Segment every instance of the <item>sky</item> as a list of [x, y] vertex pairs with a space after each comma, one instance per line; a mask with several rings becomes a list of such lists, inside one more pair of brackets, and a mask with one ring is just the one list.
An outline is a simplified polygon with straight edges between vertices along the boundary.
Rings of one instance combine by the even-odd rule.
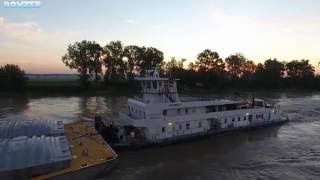
[[40, 0], [41, 4], [40, 8], [4, 8], [3, 0], [0, 0], [0, 66], [9, 63], [18, 65], [28, 73], [74, 73], [62, 63], [61, 58], [66, 52], [68, 44], [83, 40], [94, 40], [103, 46], [111, 41], [120, 40], [126, 45], [152, 46], [162, 51], [166, 61], [174, 56], [178, 58], [187, 58], [189, 62], [194, 61], [198, 53], [205, 49], [209, 49], [218, 52], [222, 59], [234, 53], [241, 52], [249, 59], [257, 63], [270, 58], [276, 58], [282, 61], [288, 61], [296, 59], [309, 59], [315, 67], [320, 60], [320, 0], [156, 0], [67, 0]]

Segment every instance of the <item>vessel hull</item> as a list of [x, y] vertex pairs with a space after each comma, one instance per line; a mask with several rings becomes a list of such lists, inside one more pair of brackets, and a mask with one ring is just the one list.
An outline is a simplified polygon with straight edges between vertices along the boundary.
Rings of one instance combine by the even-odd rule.
[[116, 159], [115, 159], [111, 161], [104, 162], [90, 166], [79, 169], [75, 171], [68, 172], [60, 175], [55, 176], [48, 178], [51, 180], [63, 180], [67, 179], [84, 180], [92, 180], [102, 176], [109, 172], [114, 166], [116, 166], [118, 160]]
[[112, 144], [113, 148], [118, 151], [137, 150], [150, 147], [166, 146], [168, 145], [177, 144], [185, 142], [197, 140], [209, 137], [213, 135], [221, 134], [235, 131], [248, 130], [258, 129], [260, 128], [274, 126], [281, 125], [289, 121], [288, 119], [282, 119], [284, 120], [280, 120], [271, 122], [266, 122], [258, 124], [254, 124], [249, 126], [230, 128], [226, 128], [218, 130], [210, 130], [206, 132], [196, 133], [188, 135], [178, 136], [171, 138], [165, 139], [160, 141], [154, 142], [147, 141], [139, 144], [129, 144], [125, 145], [121, 144]]

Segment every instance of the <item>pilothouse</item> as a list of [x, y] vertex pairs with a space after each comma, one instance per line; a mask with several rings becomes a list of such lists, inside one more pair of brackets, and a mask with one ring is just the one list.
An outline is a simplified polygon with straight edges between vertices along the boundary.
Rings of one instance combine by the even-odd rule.
[[169, 142], [221, 132], [239, 129], [249, 128], [282, 123], [288, 119], [280, 117], [279, 107], [272, 103], [253, 98], [249, 101], [213, 100], [181, 101], [177, 91], [177, 79], [161, 77], [156, 69], [146, 71], [146, 76], [134, 78], [139, 81], [141, 86], [141, 97], [133, 98], [128, 99], [128, 108], [126, 112], [121, 112], [120, 117], [121, 123], [112, 123], [111, 125], [99, 118], [96, 119], [96, 123], [102, 134], [110, 142], [117, 146], [142, 145]]

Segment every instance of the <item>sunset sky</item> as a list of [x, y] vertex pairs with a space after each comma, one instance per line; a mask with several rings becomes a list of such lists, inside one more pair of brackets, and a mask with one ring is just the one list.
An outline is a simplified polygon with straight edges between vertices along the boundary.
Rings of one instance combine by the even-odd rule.
[[126, 45], [154, 46], [163, 52], [166, 60], [173, 56], [180, 58], [186, 58], [190, 61], [194, 61], [198, 53], [207, 48], [217, 51], [223, 58], [235, 52], [240, 52], [255, 62], [262, 62], [269, 58], [277, 58], [286, 61], [305, 58], [310, 60], [315, 67], [320, 59], [320, 0], [156, 0], [118, 0], [111, 1], [101, 0], [97, 1], [67, 0], [41, 0], [41, 7], [32, 9], [11, 8], [4, 8], [2, 0], [0, 10], [0, 65], [9, 63], [20, 65], [27, 73], [72, 73], [61, 61], [61, 57], [66, 51], [67, 45], [76, 41], [87, 40], [94, 40], [104, 46], [108, 41], [120, 40]]

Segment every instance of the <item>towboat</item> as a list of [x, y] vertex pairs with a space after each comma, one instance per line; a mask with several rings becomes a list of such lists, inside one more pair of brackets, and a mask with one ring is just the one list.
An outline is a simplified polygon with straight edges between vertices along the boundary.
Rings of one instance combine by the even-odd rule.
[[141, 84], [141, 97], [129, 98], [127, 102], [127, 111], [120, 113], [118, 121], [112, 121], [106, 118], [97, 115], [95, 119], [95, 126], [104, 138], [116, 148], [127, 147], [142, 147], [153, 144], [169, 143], [202, 136], [229, 131], [279, 124], [289, 120], [280, 116], [280, 107], [274, 103], [255, 98], [238, 101], [221, 99], [205, 100], [181, 100], [178, 94], [177, 87], [177, 79], [166, 77], [160, 77], [157, 68], [153, 70], [148, 70], [144, 76], [134, 78]]

